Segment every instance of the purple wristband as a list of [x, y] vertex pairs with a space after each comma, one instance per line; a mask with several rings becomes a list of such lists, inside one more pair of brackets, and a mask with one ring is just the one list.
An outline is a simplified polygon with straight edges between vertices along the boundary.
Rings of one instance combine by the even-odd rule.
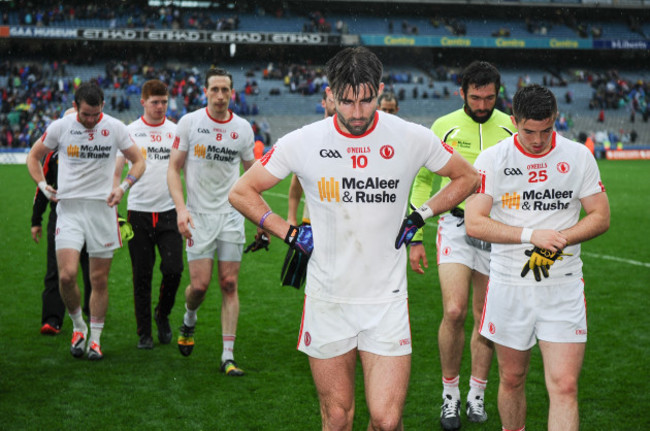
[[259, 223], [259, 227], [262, 228], [263, 228], [264, 223], [267, 217], [273, 213], [271, 210], [269, 210], [262, 216], [260, 221]]

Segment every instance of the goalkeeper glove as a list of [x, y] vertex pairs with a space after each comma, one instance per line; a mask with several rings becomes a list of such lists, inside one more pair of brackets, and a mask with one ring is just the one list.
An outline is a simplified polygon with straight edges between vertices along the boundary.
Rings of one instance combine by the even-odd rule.
[[127, 220], [122, 217], [118, 215], [118, 221], [121, 238], [123, 243], [128, 241], [132, 239], [134, 237], [134, 233], [132, 227], [132, 226]]
[[523, 279], [532, 268], [535, 279], [539, 282], [541, 281], [540, 270], [545, 278], [548, 278], [550, 266], [553, 265], [556, 260], [562, 260], [562, 256], [570, 256], [573, 254], [565, 254], [560, 250], [553, 252], [553, 251], [535, 246], [532, 250], [526, 250], [525, 255], [531, 257], [524, 266], [521, 273]]
[[410, 243], [418, 229], [424, 226], [425, 222], [423, 218], [418, 211], [413, 211], [409, 216], [405, 217], [398, 233], [395, 243], [395, 248], [398, 249], [402, 246], [402, 244], [408, 245]]
[[268, 237], [264, 232], [260, 235], [256, 235], [252, 243], [248, 245], [244, 252], [245, 253], [251, 252], [255, 252], [261, 249], [268, 251], [269, 244], [270, 242]]
[[284, 240], [291, 248], [299, 251], [305, 255], [310, 256], [314, 247], [313, 242], [313, 237], [311, 225], [305, 224], [305, 225], [298, 227], [291, 225], [286, 235]]

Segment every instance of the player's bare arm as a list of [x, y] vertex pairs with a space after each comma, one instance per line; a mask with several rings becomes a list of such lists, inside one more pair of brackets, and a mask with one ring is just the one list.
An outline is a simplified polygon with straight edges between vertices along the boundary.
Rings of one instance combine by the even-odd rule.
[[181, 173], [187, 157], [187, 152], [172, 148], [170, 158], [167, 175], [167, 181], [169, 190], [177, 212], [177, 223], [179, 231], [184, 238], [188, 239], [192, 237], [189, 227], [194, 228], [193, 220], [185, 204], [182, 181], [181, 180]]
[[56, 193], [58, 192], [53, 187], [47, 184], [45, 178], [41, 161], [45, 155], [49, 153], [51, 150], [43, 144], [42, 136], [35, 142], [27, 156], [26, 164], [31, 177], [35, 181], [39, 188], [48, 199], [57, 203]]
[[[269, 206], [264, 200], [261, 193], [275, 186], [281, 180], [268, 172], [260, 163], [255, 163], [235, 184], [229, 194], [229, 200], [235, 209], [255, 224], [259, 226], [261, 220], [264, 215], [271, 210]], [[290, 227], [289, 223], [280, 216], [273, 213], [266, 216], [263, 224], [264, 230], [284, 240]]]
[[569, 244], [576, 244], [587, 241], [606, 232], [609, 228], [610, 224], [610, 208], [607, 193], [602, 192], [586, 197], [580, 200], [586, 215], [582, 218], [573, 226], [562, 231], [562, 234], [566, 235]]
[[[252, 160], [242, 160], [242, 165], [245, 173], [247, 171], [255, 164], [256, 160], [254, 159]], [[270, 244], [271, 238], [267, 236], [269, 235], [265, 235], [265, 230], [258, 226], [256, 236], [255, 235], [256, 240], [259, 240], [264, 234], [265, 238], [267, 238]]]
[[439, 175], [449, 177], [451, 181], [431, 198], [426, 203], [434, 212], [434, 214], [440, 214], [452, 209], [462, 202], [480, 186], [480, 177], [475, 168], [456, 152], [454, 152], [451, 158], [444, 167], [435, 173]]
[[[466, 231], [469, 236], [492, 243], [514, 244], [518, 244], [522, 242], [522, 233], [524, 228], [515, 226], [511, 226], [494, 220], [489, 217], [493, 202], [492, 197], [488, 195], [479, 193], [473, 195], [468, 198], [465, 208], [465, 219]], [[567, 244], [567, 237], [563, 233], [550, 229], [534, 229], [534, 227], [528, 227], [533, 230], [530, 241], [533, 245], [553, 251], [553, 252], [564, 249]]]
[[136, 145], [131, 145], [130, 147], [122, 151], [126, 159], [131, 162], [131, 166], [124, 181], [120, 184], [114, 187], [107, 199], [107, 204], [111, 207], [118, 205], [125, 193], [143, 174], [146, 168], [146, 163], [141, 153]]
[[428, 261], [424, 245], [423, 243], [411, 243], [409, 250], [409, 258], [410, 266], [412, 270], [419, 274], [423, 274], [425, 273], [424, 269], [428, 268]]
[[120, 184], [124, 166], [126, 163], [126, 159], [122, 156], [117, 156], [116, 159], [116, 163], [113, 182], [113, 187], [117, 187]]
[[288, 213], [287, 220], [290, 224], [294, 225], [298, 225], [298, 209], [299, 203], [303, 193], [303, 189], [295, 173], [292, 177], [289, 189], [288, 196]]

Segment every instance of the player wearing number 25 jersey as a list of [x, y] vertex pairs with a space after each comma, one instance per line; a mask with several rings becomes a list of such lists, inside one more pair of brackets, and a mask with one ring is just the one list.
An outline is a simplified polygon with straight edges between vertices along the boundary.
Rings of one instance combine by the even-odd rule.
[[[494, 342], [499, 366], [499, 409], [503, 430], [525, 429], [526, 407], [525, 382], [530, 363], [531, 351], [537, 340], [543, 357], [549, 403], [549, 429], [577, 431], [579, 427], [577, 384], [584, 356], [587, 337], [586, 303], [579, 244], [603, 233], [609, 228], [610, 212], [607, 195], [601, 182], [596, 161], [586, 147], [562, 137], [552, 130], [557, 116], [557, 103], [552, 91], [535, 84], [519, 89], [513, 98], [513, 116], [519, 133], [482, 152], [474, 164], [483, 178], [477, 194], [469, 198], [466, 204], [465, 220], [468, 235], [492, 243], [489, 280], [480, 327], [480, 334]], [[586, 214], [580, 218], [581, 208]]]

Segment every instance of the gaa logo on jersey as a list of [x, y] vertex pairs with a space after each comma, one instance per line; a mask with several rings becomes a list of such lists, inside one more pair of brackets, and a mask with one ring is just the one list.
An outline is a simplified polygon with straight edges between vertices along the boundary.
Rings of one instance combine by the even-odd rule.
[[390, 159], [394, 156], [395, 152], [394, 148], [389, 145], [385, 145], [381, 147], [379, 152], [381, 156], [385, 159]]
[[564, 174], [569, 172], [570, 168], [569, 164], [565, 162], [561, 162], [557, 164], [557, 171]]
[[237, 133], [233, 131], [233, 132], [230, 133], [231, 138], [234, 140], [238, 139], [239, 136], [238, 133]]
[[109, 132], [107, 129], [102, 129], [101, 131], [101, 135], [105, 137], [108, 137], [110, 133]]

